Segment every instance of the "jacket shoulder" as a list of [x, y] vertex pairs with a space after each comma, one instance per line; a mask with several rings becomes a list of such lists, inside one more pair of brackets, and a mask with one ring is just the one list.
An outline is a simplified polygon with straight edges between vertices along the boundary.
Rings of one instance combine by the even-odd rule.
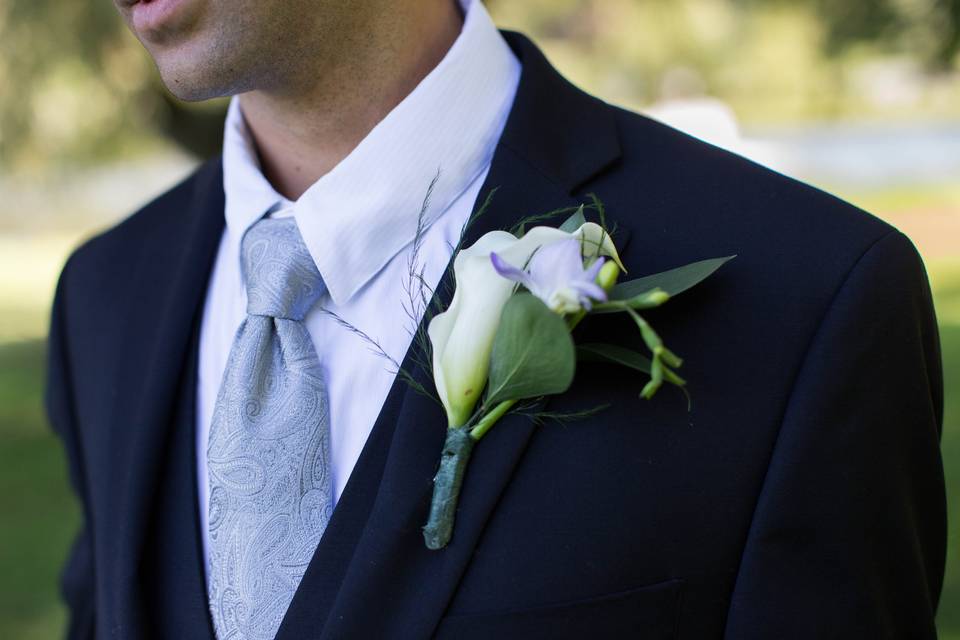
[[[650, 196], [665, 200], [668, 196], [679, 204], [692, 205], [689, 216], [683, 216], [686, 224], [711, 220], [728, 228], [731, 234], [750, 234], [768, 243], [789, 245], [800, 251], [823, 247], [825, 238], [838, 249], [847, 246], [853, 251], [860, 251], [895, 229], [888, 223], [833, 195], [731, 152], [712, 145], [645, 116], [612, 106], [616, 116], [622, 149], [622, 164], [618, 167], [624, 177], [648, 190]], [[648, 179], [635, 180], [640, 175]]]
[[699, 260], [722, 256], [737, 256], [703, 287], [677, 301], [672, 308], [677, 313], [696, 313], [702, 304], [739, 321], [729, 330], [741, 341], [775, 343], [797, 360], [841, 288], [857, 271], [856, 286], [883, 287], [889, 272], [877, 270], [878, 261], [864, 257], [881, 255], [891, 268], [918, 289], [928, 287], [921, 260], [910, 240], [886, 222], [832, 195], [637, 114], [614, 108], [621, 148], [620, 160], [587, 186], [605, 203], [610, 220], [630, 233], [623, 260], [636, 273], [654, 273]]
[[[615, 115], [621, 148], [620, 160], [588, 186], [604, 201], [612, 218], [631, 233], [631, 252], [643, 252], [643, 270], [668, 268], [697, 259], [725, 255], [738, 255], [736, 269], [750, 274], [766, 296], [807, 295], [817, 298], [830, 294], [871, 247], [896, 230], [889, 224], [838, 197], [695, 138], [649, 118], [611, 106]], [[916, 260], [914, 248], [907, 242], [896, 243], [907, 260]]]

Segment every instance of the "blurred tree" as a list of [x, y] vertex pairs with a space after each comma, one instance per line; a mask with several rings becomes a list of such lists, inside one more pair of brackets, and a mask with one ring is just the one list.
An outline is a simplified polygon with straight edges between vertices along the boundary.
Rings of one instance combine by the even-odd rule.
[[75, 2], [65, 0], [0, 0], [0, 85], [6, 90], [0, 91], [0, 167], [27, 169], [47, 167], [52, 163], [89, 162], [135, 151], [155, 139], [150, 133], [160, 131], [191, 152], [204, 156], [219, 148], [223, 102], [199, 106], [178, 102], [165, 91], [149, 58], [123, 24], [110, 0]]
[[141, 65], [125, 51], [129, 46], [111, 3], [98, 1], [79, 3], [56, 0], [0, 0], [0, 83], [6, 90], [0, 92], [0, 155], [6, 163], [39, 163], [50, 153], [65, 158], [73, 155], [94, 156], [106, 152], [117, 143], [122, 132], [129, 130], [136, 100], [143, 87]]
[[[960, 0], [858, 0], [854, 2], [839, 2], [835, 0], [775, 0], [786, 4], [802, 2], [810, 6], [826, 27], [827, 37], [825, 43], [830, 53], [840, 52], [848, 46], [866, 42], [878, 43], [889, 50], [913, 52], [933, 69], [940, 70], [952, 67], [960, 47]], [[771, 0], [745, 0], [750, 5], [768, 4]]]
[[[628, 106], [641, 107], [658, 98], [661, 86], [681, 68], [713, 94], [731, 103], [742, 117], [749, 120], [830, 117], [864, 110], [855, 78], [843, 72], [844, 56], [900, 56], [931, 72], [955, 71], [960, 63], [960, 0], [522, 0], [486, 0], [499, 23], [529, 32], [565, 73], [587, 88]], [[167, 95], [148, 56], [125, 28], [109, 0], [0, 0], [0, 169], [43, 169], [53, 164], [84, 163], [133, 153], [156, 144], [158, 133], [199, 156], [209, 155], [219, 149], [224, 101], [190, 106]], [[949, 104], [956, 92], [938, 90]]]
[[957, 57], [960, 57], [960, 0], [948, 0], [944, 18], [946, 26], [946, 35], [943, 40], [940, 53], [940, 59], [946, 66], [952, 61], [956, 64]]

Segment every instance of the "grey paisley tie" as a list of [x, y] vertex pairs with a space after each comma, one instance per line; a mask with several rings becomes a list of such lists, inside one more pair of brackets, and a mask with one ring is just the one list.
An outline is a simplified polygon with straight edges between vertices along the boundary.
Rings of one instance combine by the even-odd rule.
[[207, 450], [210, 488], [209, 525], [209, 599], [216, 635], [221, 640], [273, 639], [332, 513], [332, 484], [329, 460], [329, 427], [326, 391], [317, 355], [302, 319], [324, 291], [323, 281], [305, 246], [293, 218], [261, 219], [248, 230], [242, 241], [242, 262], [248, 295], [247, 317], [236, 334], [214, 411]]

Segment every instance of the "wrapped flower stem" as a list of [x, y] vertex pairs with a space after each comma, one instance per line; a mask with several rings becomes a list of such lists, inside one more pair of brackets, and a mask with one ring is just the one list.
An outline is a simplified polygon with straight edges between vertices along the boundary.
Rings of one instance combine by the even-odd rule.
[[447, 545], [452, 536], [455, 514], [465, 471], [476, 441], [466, 427], [448, 429], [445, 443], [442, 451], [439, 469], [434, 478], [434, 488], [429, 517], [423, 532], [426, 547], [431, 550], [439, 550]]

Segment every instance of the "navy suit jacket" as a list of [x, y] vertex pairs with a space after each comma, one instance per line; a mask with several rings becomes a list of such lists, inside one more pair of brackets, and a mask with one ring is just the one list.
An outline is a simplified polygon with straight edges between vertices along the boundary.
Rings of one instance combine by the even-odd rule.
[[[711, 279], [648, 315], [672, 349], [682, 356], [693, 404], [668, 387], [649, 402], [637, 398], [645, 376], [610, 366], [582, 363], [570, 391], [549, 401], [551, 411], [569, 411], [610, 403], [610, 409], [582, 421], [538, 426], [522, 415], [509, 415], [479, 444], [467, 473], [451, 545], [438, 553], [425, 549], [421, 535], [446, 426], [442, 410], [400, 382], [395, 383], [278, 634], [278, 638], [913, 638], [932, 637], [945, 562], [945, 496], [939, 442], [942, 420], [942, 381], [937, 329], [924, 267], [910, 242], [894, 228], [838, 199], [583, 93], [557, 74], [530, 41], [517, 33], [504, 34], [524, 65], [519, 90], [479, 199], [497, 187], [490, 209], [469, 232], [468, 243], [489, 229], [510, 227], [519, 217], [585, 201], [591, 191], [605, 202], [631, 275], [644, 275], [708, 257], [738, 254]], [[224, 225], [221, 164], [216, 158], [122, 223], [84, 245], [68, 260], [58, 287], [51, 328], [48, 411], [67, 452], [73, 482], [85, 520], [62, 576], [72, 638], [211, 638], [199, 542], [193, 432], [198, 321], [211, 266]], [[627, 319], [612, 315], [590, 319], [578, 328], [583, 340], [636, 337]]]

